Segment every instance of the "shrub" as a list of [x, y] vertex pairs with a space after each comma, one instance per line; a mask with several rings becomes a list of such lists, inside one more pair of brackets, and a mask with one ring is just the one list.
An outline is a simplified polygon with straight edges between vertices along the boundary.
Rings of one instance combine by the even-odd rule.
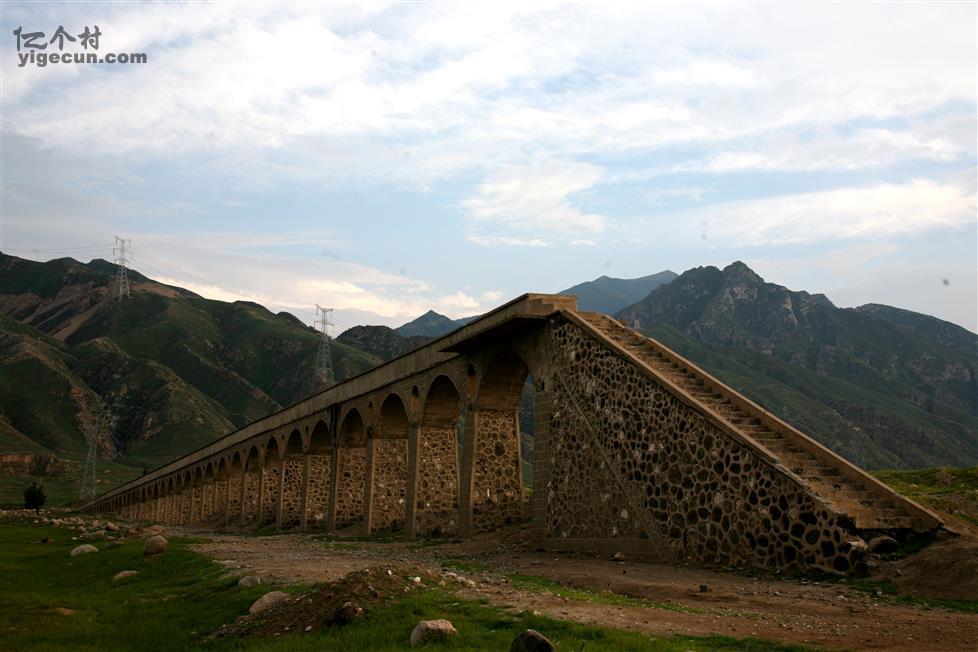
[[38, 513], [40, 509], [46, 503], [47, 497], [42, 484], [36, 480], [32, 480], [30, 484], [24, 489], [24, 504], [26, 509], [33, 509]]

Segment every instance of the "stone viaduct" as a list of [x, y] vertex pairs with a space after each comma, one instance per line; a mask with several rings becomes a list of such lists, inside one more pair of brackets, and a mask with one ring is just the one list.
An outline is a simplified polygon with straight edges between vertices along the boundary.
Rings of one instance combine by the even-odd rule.
[[[574, 296], [528, 294], [513, 300], [448, 335], [258, 421], [88, 502], [83, 509], [169, 523], [371, 533], [398, 530], [408, 537], [447, 535], [466, 537], [528, 520], [532, 538], [540, 548], [602, 552], [622, 551], [651, 559], [684, 560], [789, 572], [852, 572], [865, 550], [864, 539], [882, 530], [894, 534], [939, 528], [942, 522], [931, 512], [905, 498], [657, 342], [628, 329], [605, 315], [577, 311]], [[523, 489], [519, 407], [526, 379], [531, 378], [534, 396], [532, 493]]]

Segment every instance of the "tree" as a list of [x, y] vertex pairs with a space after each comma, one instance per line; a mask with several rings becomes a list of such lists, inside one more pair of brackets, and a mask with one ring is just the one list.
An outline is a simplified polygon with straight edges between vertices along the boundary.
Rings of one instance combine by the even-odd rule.
[[33, 509], [38, 513], [40, 509], [46, 503], [47, 497], [42, 484], [36, 480], [32, 480], [30, 484], [24, 489], [24, 504], [26, 509]]

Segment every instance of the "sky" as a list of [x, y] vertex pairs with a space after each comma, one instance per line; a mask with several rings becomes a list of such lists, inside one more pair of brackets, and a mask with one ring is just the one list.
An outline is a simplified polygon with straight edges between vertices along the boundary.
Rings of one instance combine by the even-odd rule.
[[[323, 3], [74, 3], [4, 2], [0, 6], [2, 191], [0, 251], [32, 259], [113, 257], [114, 235], [132, 240], [132, 266], [147, 275], [221, 300], [252, 300], [312, 322], [315, 304], [333, 307], [337, 332], [357, 324], [399, 325], [430, 309], [455, 317], [480, 313], [526, 292], [554, 292], [603, 275], [627, 278], [742, 260], [770, 282], [826, 295], [842, 308], [875, 302], [927, 313], [978, 331], [978, 221], [976, 217], [976, 3]], [[60, 26], [77, 41], [62, 41], [63, 53], [146, 54], [146, 63], [31, 63], [28, 54], [60, 52], [52, 38]], [[98, 48], [78, 36], [99, 26]]]

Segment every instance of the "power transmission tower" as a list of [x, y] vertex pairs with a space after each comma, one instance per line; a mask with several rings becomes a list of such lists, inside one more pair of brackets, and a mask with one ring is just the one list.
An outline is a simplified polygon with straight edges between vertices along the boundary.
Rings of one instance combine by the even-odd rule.
[[115, 236], [115, 245], [113, 251], [115, 258], [114, 262], [118, 265], [117, 284], [118, 291], [117, 298], [121, 301], [123, 297], [130, 297], [130, 286], [128, 276], [128, 266], [131, 261], [131, 239], [125, 239]]
[[335, 382], [330, 353], [328, 327], [333, 325], [330, 319], [333, 309], [331, 308], [324, 308], [316, 304], [317, 318], [315, 325], [320, 332], [320, 344], [315, 365], [316, 374], [322, 385], [325, 389], [336, 383]]
[[97, 493], [96, 487], [97, 473], [98, 445], [98, 437], [104, 431], [106, 423], [104, 414], [99, 414], [94, 425], [86, 429], [86, 437], [88, 445], [88, 450], [84, 467], [83, 472], [80, 491], [80, 498], [89, 498], [94, 497]]

